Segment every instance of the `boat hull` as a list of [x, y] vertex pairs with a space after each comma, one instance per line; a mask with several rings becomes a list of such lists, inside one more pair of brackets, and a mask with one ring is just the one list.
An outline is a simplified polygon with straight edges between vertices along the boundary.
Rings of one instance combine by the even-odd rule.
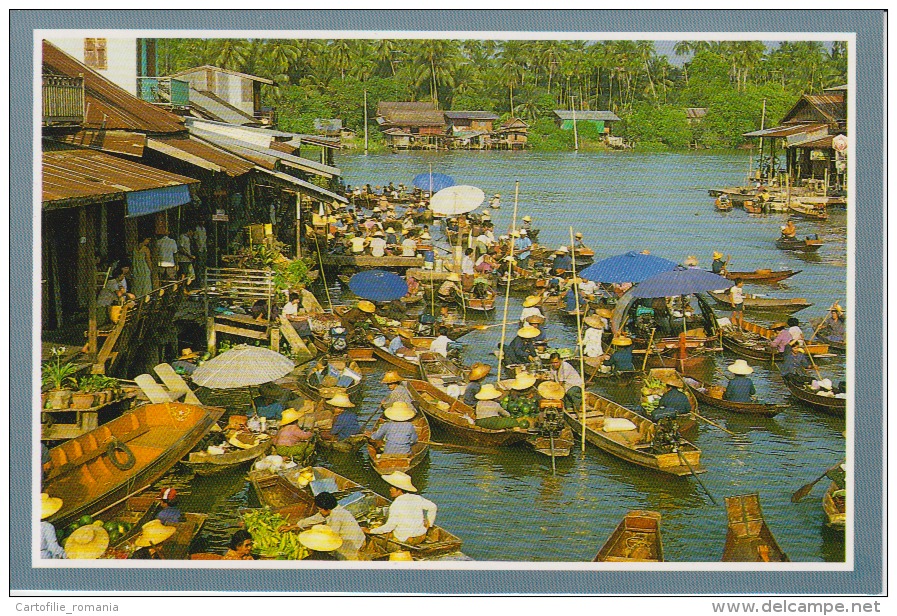
[[823, 496], [822, 504], [824, 512], [826, 516], [826, 524], [833, 529], [844, 532], [846, 525], [846, 505], [843, 499], [836, 499], [833, 495], [838, 489], [836, 484], [833, 481]]
[[181, 461], [198, 475], [207, 476], [230, 470], [251, 462], [265, 454], [271, 446], [270, 440], [264, 440], [254, 447], [219, 455], [213, 455], [203, 451], [191, 452], [186, 459]]
[[843, 418], [846, 414], [846, 399], [824, 396], [820, 396], [804, 389], [801, 382], [792, 375], [787, 375], [782, 378], [794, 398], [795, 398], [826, 414]]
[[[380, 475], [386, 475], [396, 471], [407, 473], [419, 465], [426, 457], [429, 451], [429, 443], [431, 435], [429, 424], [424, 413], [418, 412], [411, 422], [417, 433], [419, 441], [412, 446], [411, 455], [385, 454], [379, 453], [373, 443], [368, 442], [367, 449], [372, 468]], [[385, 420], [382, 416], [374, 427], [374, 433]]]
[[789, 558], [779, 546], [763, 517], [758, 494], [749, 494], [725, 498], [728, 521], [727, 535], [722, 562], [790, 562]]
[[740, 279], [746, 282], [774, 284], [794, 276], [803, 270], [794, 271], [790, 270], [772, 271], [756, 270], [753, 272], [728, 272], [724, 275], [727, 279], [732, 280]]
[[592, 562], [664, 562], [660, 528], [661, 514], [651, 511], [630, 511], [612, 533]]
[[706, 389], [705, 385], [699, 381], [687, 377], [683, 379], [691, 393], [702, 403], [713, 407], [741, 414], [754, 415], [768, 417], [772, 417], [778, 414], [788, 406], [781, 404], [747, 403], [730, 401], [710, 395], [707, 391], [702, 391], [702, 388]]

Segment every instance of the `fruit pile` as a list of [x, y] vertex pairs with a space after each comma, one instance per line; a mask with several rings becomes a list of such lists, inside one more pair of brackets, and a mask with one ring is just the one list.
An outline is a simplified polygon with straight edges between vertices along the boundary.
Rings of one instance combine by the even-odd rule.
[[665, 392], [664, 384], [658, 379], [649, 376], [645, 378], [644, 384], [641, 390], [641, 407], [649, 414], [655, 410], [658, 406], [659, 401]]
[[279, 528], [286, 523], [286, 518], [266, 508], [246, 512], [242, 517], [246, 529], [252, 536], [254, 544], [253, 552], [263, 557], [281, 560], [300, 560], [306, 558], [310, 552], [298, 541], [298, 533], [292, 532], [279, 532]]
[[66, 527], [56, 529], [57, 539], [60, 545], [63, 545], [66, 538], [76, 530], [81, 527], [95, 524], [100, 525], [106, 530], [109, 536], [109, 545], [112, 546], [129, 533], [133, 527], [131, 523], [123, 521], [113, 520], [104, 523], [100, 520], [96, 520], [90, 515], [86, 514]]
[[534, 400], [529, 398], [514, 398], [509, 395], [505, 395], [500, 401], [501, 406], [510, 413], [511, 417], [517, 418], [524, 417], [533, 417], [537, 415], [539, 411], [538, 403]]

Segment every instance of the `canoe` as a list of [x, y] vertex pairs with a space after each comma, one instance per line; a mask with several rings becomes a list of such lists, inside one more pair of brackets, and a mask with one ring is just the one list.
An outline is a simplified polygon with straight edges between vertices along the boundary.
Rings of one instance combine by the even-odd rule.
[[[742, 326], [743, 331], [729, 330], [724, 330], [722, 336], [722, 344], [723, 348], [739, 356], [763, 362], [770, 362], [774, 360], [783, 360], [783, 354], [773, 351], [769, 343], [777, 337], [777, 332], [751, 322], [743, 321]], [[820, 343], [810, 343], [805, 346], [813, 356], [829, 356], [829, 345]]]
[[775, 244], [777, 248], [784, 250], [803, 252], [815, 252], [822, 246], [823, 242], [821, 239], [807, 237], [803, 239], [781, 237], [775, 240]]
[[485, 297], [476, 297], [469, 293], [464, 293], [463, 301], [457, 295], [454, 299], [454, 303], [465, 310], [479, 312], [488, 312], [494, 310], [497, 296], [496, 292], [492, 289], [488, 289]]
[[455, 384], [461, 386], [463, 390], [467, 383], [467, 371], [456, 363], [438, 353], [432, 353], [428, 351], [420, 353], [420, 378], [438, 387]]
[[759, 495], [755, 493], [725, 498], [728, 521], [728, 527], [722, 562], [790, 562], [789, 558], [779, 546], [765, 521], [759, 501]]
[[319, 362], [311, 362], [303, 371], [299, 379], [300, 386], [315, 400], [328, 399], [339, 392], [344, 392], [354, 401], [357, 397], [363, 384], [363, 375], [359, 366], [355, 361], [335, 358], [327, 358], [328, 366], [332, 367], [339, 372], [338, 380], [349, 384], [344, 385], [322, 385], [322, 379], [326, 376], [319, 372], [320, 366]]
[[[656, 453], [652, 444], [657, 424], [606, 398], [586, 392], [586, 440], [596, 447], [607, 453], [630, 463], [674, 476], [688, 476], [692, 474], [689, 464], [696, 474], [707, 472], [700, 464], [701, 450], [687, 440], [680, 439], [679, 452]], [[603, 428], [607, 418], [620, 418], [627, 419], [635, 425], [635, 429], [625, 431], [605, 432]], [[565, 420], [578, 436], [582, 435], [582, 412], [565, 410]]]
[[488, 446], [498, 446], [509, 445], [526, 439], [528, 435], [525, 430], [512, 428], [495, 430], [479, 427], [474, 422], [476, 414], [475, 409], [452, 397], [428, 382], [419, 380], [407, 380], [406, 384], [417, 405], [424, 414], [438, 426], [468, 442]]
[[765, 416], [766, 417], [773, 417], [785, 409], [788, 406], [784, 404], [773, 404], [750, 402], [750, 403], [730, 401], [713, 395], [712, 389], [708, 387], [703, 383], [695, 379], [688, 377], [684, 377], [684, 381], [687, 385], [689, 390], [700, 402], [713, 407], [731, 411], [742, 414]]
[[[100, 559], [127, 559], [139, 548], [134, 543], [139, 536], [143, 525], [153, 520], [158, 512], [158, 498], [142, 495], [125, 501], [125, 509], [106, 518], [100, 517], [106, 521], [128, 521], [132, 526], [131, 530], [111, 544]], [[188, 560], [190, 556], [190, 546], [194, 539], [201, 531], [209, 515], [201, 513], [184, 512], [182, 521], [174, 525], [176, 529], [174, 534], [161, 545], [160, 555], [163, 560]]]
[[846, 399], [818, 395], [811, 390], [804, 387], [804, 385], [809, 384], [812, 380], [805, 377], [798, 377], [794, 375], [784, 375], [783, 379], [792, 396], [816, 409], [820, 410], [826, 414], [841, 417], [845, 417], [846, 411]]
[[[431, 437], [430, 427], [424, 414], [419, 412], [410, 420], [418, 435], [418, 442], [414, 444], [410, 455], [392, 454], [379, 454], [372, 442], [368, 442], [367, 449], [373, 469], [380, 475], [385, 475], [397, 471], [408, 472], [420, 464], [428, 454]], [[373, 427], [373, 433], [386, 421], [385, 417], [381, 416]]]
[[801, 272], [803, 270], [786, 270], [774, 271], [766, 269], [758, 269], [752, 272], [743, 272], [731, 271], [724, 274], [725, 278], [732, 280], [740, 279], [746, 282], [759, 283], [778, 283]]
[[229, 470], [252, 461], [264, 455], [271, 446], [270, 441], [265, 434], [266, 438], [253, 447], [246, 449], [236, 449], [219, 455], [211, 454], [204, 450], [190, 452], [188, 456], [181, 461], [198, 475], [204, 476], [211, 475]]
[[400, 357], [390, 352], [387, 347], [380, 347], [371, 342], [374, 355], [379, 359], [397, 368], [404, 373], [418, 375], [420, 370], [419, 361], [416, 357], [410, 358]]
[[[597, 379], [612, 379], [624, 382], [630, 381], [641, 374], [641, 370], [601, 372], [601, 367], [604, 363], [597, 357], [584, 357], [583, 362], [584, 376], [587, 382]], [[576, 367], [578, 367], [578, 359], [568, 360]]]
[[[683, 387], [681, 390], [688, 399], [692, 410], [690, 414], [677, 416], [676, 420], [679, 427], [680, 432], [689, 432], [697, 427], [697, 419], [695, 415], [698, 411], [698, 400], [694, 393], [687, 387]], [[664, 378], [671, 376], [679, 377], [680, 381], [684, 379], [683, 375], [673, 368], [664, 368], [652, 368], [647, 371], [646, 377], [650, 379], [654, 379], [663, 381]]]
[[793, 201], [788, 204], [788, 212], [793, 216], [801, 218], [816, 220], [827, 220], [829, 216], [824, 206], [820, 207], [816, 207], [816, 206]]
[[844, 532], [846, 524], [846, 500], [842, 497], [833, 497], [834, 493], [838, 490], [836, 483], [832, 482], [823, 496], [822, 503], [828, 526], [832, 528]]
[[[250, 482], [261, 505], [272, 508], [286, 518], [288, 523], [294, 523], [317, 512], [311, 487], [298, 479], [305, 469], [297, 467], [277, 474], [266, 471], [253, 471], [250, 475]], [[323, 467], [311, 467], [316, 481], [334, 482], [336, 486], [335, 496], [340, 504], [350, 512], [362, 526], [367, 526], [383, 521], [392, 500]], [[359, 554], [361, 560], [376, 560], [387, 557], [389, 553], [402, 550], [411, 552], [414, 560], [429, 560], [456, 553], [460, 550], [462, 543], [461, 539], [436, 524], [424, 542], [416, 546], [369, 534], [366, 544]]]
[[628, 512], [599, 551], [592, 562], [664, 562], [660, 528], [661, 514], [653, 511], [634, 510]]
[[[761, 297], [745, 294], [743, 307], [746, 311], [757, 312], [768, 312], [786, 314], [791, 314], [807, 308], [813, 305], [802, 298], [769, 298]], [[730, 298], [729, 294], [725, 292], [709, 291], [709, 295], [713, 297], [717, 303], [732, 308], [734, 305]]]
[[551, 457], [568, 457], [570, 454], [575, 444], [572, 431], [569, 426], [562, 425], [558, 427], [538, 427], [530, 429], [525, 441], [528, 446], [532, 447], [535, 452]]
[[[86, 514], [102, 510], [139, 492], [160, 478], [192, 449], [224, 413], [224, 408], [170, 402], [158, 404], [147, 404], [136, 408], [86, 434], [68, 441], [50, 450], [51, 466], [44, 481], [43, 489], [52, 496], [61, 496], [64, 502], [61, 509], [48, 520], [58, 528], [69, 524]], [[110, 457], [113, 447], [111, 439], [127, 448], [135, 460], [130, 468], [122, 469], [115, 466]], [[120, 450], [114, 453], [118, 466], [125, 466], [130, 457]]]

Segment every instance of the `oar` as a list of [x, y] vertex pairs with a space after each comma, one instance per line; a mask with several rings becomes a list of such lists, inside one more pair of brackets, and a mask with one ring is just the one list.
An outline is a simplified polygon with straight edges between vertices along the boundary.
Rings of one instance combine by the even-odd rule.
[[[807, 496], [816, 484], [827, 476], [827, 473], [838, 466], [837, 465], [828, 469], [820, 476], [811, 482], [803, 486], [792, 494], [791, 499], [791, 503], [797, 503]], [[842, 461], [839, 465], [844, 462]]]
[[830, 311], [825, 314], [823, 319], [815, 329], [811, 337], [807, 341], [808, 343], [812, 341], [816, 336], [826, 322], [830, 315]]
[[647, 363], [648, 357], [650, 353], [656, 328], [652, 328], [648, 344], [643, 361], [643, 364], [641, 369], [644, 373]]
[[816, 364], [812, 355], [809, 350], [808, 345], [804, 344], [804, 350], [812, 365], [817, 375], [817, 379], [822, 380], [820, 372]]
[[459, 445], [448, 443], [428, 441], [417, 441], [420, 443], [438, 447], [442, 447], [467, 451], [474, 453], [484, 453], [489, 454], [498, 453], [498, 450], [493, 448], [472, 446]]
[[697, 418], [719, 429], [728, 434], [733, 436], [737, 436], [737, 434], [725, 428], [718, 424], [699, 414], [695, 411], [693, 411], [693, 415]]
[[703, 489], [708, 496], [710, 498], [714, 505], [718, 505], [718, 503], [698, 476], [691, 465], [685, 457], [684, 457], [679, 449], [677, 449], [677, 453], [681, 461], [685, 463], [692, 475]]

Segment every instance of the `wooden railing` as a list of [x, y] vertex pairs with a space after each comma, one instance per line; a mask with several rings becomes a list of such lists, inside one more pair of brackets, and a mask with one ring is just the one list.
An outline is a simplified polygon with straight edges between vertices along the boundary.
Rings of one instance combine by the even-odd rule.
[[84, 89], [83, 78], [51, 75], [43, 75], [42, 88], [42, 124], [81, 124], [84, 119]]

